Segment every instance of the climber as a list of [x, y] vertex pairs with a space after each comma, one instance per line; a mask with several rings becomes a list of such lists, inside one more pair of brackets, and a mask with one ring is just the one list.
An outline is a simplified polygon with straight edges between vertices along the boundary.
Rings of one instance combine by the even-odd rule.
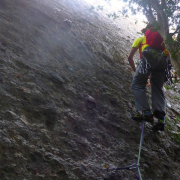
[[[138, 120], [142, 121], [144, 119], [152, 124], [154, 130], [158, 130], [163, 131], [165, 123], [165, 114], [166, 110], [165, 101], [165, 97], [163, 91], [163, 87], [165, 76], [165, 70], [167, 67], [166, 56], [163, 52], [165, 49], [165, 47], [162, 36], [158, 33], [156, 28], [152, 24], [148, 24], [146, 28], [142, 29], [142, 31], [145, 35], [134, 40], [132, 47], [128, 56], [128, 60], [130, 65], [135, 73], [132, 82], [131, 88], [134, 95], [135, 102], [135, 106], [137, 113], [130, 117], [134, 120]], [[152, 111], [151, 111], [146, 94], [146, 88], [148, 77], [150, 78], [151, 88]], [[140, 62], [136, 70], [135, 64], [133, 58], [135, 54], [138, 49], [140, 54]], [[154, 117], [158, 118], [158, 122], [154, 125]]]

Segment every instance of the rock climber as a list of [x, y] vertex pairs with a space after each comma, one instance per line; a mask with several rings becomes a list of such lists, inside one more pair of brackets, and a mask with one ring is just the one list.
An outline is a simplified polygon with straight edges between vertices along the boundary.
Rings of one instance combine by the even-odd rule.
[[[134, 96], [135, 102], [136, 113], [132, 115], [132, 119], [137, 121], [141, 121], [144, 119], [152, 124], [154, 130], [158, 130], [162, 131], [164, 130], [165, 120], [166, 108], [165, 97], [163, 91], [163, 87], [165, 76], [164, 67], [157, 69], [162, 65], [157, 63], [159, 56], [159, 54], [163, 55], [163, 51], [165, 50], [165, 47], [162, 36], [157, 32], [157, 30], [154, 25], [148, 24], [142, 31], [145, 35], [134, 40], [132, 47], [128, 56], [128, 60], [131, 67], [135, 73], [132, 81], [131, 88]], [[148, 100], [146, 93], [146, 87], [148, 78], [150, 78], [151, 90], [152, 111], [149, 105]], [[140, 56], [140, 63], [136, 69], [135, 64], [133, 58], [137, 50], [139, 50]], [[155, 125], [154, 123], [154, 116], [159, 120]], [[163, 64], [165, 59], [163, 57]]]

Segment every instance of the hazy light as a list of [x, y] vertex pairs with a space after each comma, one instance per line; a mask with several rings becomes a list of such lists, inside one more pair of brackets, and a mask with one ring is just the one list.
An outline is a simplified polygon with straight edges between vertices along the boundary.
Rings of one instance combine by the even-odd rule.
[[104, 1], [106, 0], [83, 0], [91, 4], [92, 5], [98, 5], [103, 6], [106, 10], [106, 7], [109, 11], [110, 9], [113, 10], [121, 10], [122, 7], [126, 5], [127, 4], [122, 1], [116, 0]]
[[[123, 0], [119, 1], [121, 0], [108, 0], [110, 1], [106, 0], [107, 1], [103, 0], [83, 0], [85, 1], [92, 5], [93, 6], [98, 7], [96, 6], [100, 6], [104, 8], [102, 9], [107, 13], [114, 13], [119, 14], [119, 11], [123, 11], [122, 10], [125, 5], [127, 9], [128, 7], [127, 3], [123, 2]], [[146, 17], [141, 13], [137, 14], [139, 15], [133, 15], [135, 19], [136, 18], [141, 21], [146, 20]], [[133, 16], [129, 13], [128, 14], [129, 16]]]

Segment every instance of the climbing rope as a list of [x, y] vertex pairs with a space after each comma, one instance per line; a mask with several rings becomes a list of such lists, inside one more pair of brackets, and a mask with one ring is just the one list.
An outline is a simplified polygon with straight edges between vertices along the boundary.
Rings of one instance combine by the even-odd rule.
[[[138, 176], [139, 180], [143, 180], [142, 179], [139, 167], [140, 158], [143, 141], [144, 131], [145, 120], [143, 120], [142, 126], [142, 130], [141, 135], [139, 147], [139, 152], [137, 162], [137, 166], [136, 164]], [[143, 116], [144, 118], [144, 113]]]
[[[105, 165], [105, 169], [106, 167], [107, 171], [111, 171], [124, 170], [129, 170], [136, 169], [137, 171], [138, 176], [139, 180], [142, 180], [140, 169], [139, 170], [140, 164], [139, 166], [140, 160], [141, 152], [143, 141], [144, 134], [144, 130], [145, 120], [143, 120], [142, 127], [141, 135], [140, 139], [139, 150], [137, 161], [136, 163], [125, 167], [110, 167], [107, 165]], [[143, 119], [144, 117], [144, 112], [143, 114]]]

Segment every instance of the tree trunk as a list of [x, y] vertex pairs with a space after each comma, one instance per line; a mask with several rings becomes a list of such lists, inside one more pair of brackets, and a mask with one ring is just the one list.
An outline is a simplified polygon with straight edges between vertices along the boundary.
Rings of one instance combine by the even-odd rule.
[[174, 68], [177, 73], [178, 77], [180, 77], [180, 54], [179, 52], [178, 57], [177, 59], [172, 59], [171, 57], [171, 61]]
[[[180, 77], [180, 54], [179, 49], [180, 47], [177, 47], [177, 45], [174, 41], [172, 37], [169, 32], [168, 18], [165, 12], [164, 11], [165, 1], [162, 1], [161, 5], [160, 3], [159, 5], [157, 0], [147, 0], [149, 7], [149, 9], [146, 8], [146, 2], [144, 5], [145, 14], [149, 22], [150, 22], [153, 24], [155, 22], [161, 27], [159, 31], [162, 36], [163, 37], [166, 44], [166, 46], [169, 52], [172, 56], [171, 55], [171, 60], [173, 67], [177, 73], [178, 77]], [[155, 18], [153, 13], [151, 7], [156, 10], [158, 19]], [[177, 42], [180, 42], [180, 29], [179, 31], [177, 38]], [[180, 28], [179, 26], [179, 30]]]
[[173, 67], [177, 73], [178, 77], [180, 77], [180, 53], [179, 49], [180, 47], [178, 43], [174, 41], [170, 35], [166, 36], [165, 37], [166, 46], [171, 56], [171, 62], [173, 66]]

